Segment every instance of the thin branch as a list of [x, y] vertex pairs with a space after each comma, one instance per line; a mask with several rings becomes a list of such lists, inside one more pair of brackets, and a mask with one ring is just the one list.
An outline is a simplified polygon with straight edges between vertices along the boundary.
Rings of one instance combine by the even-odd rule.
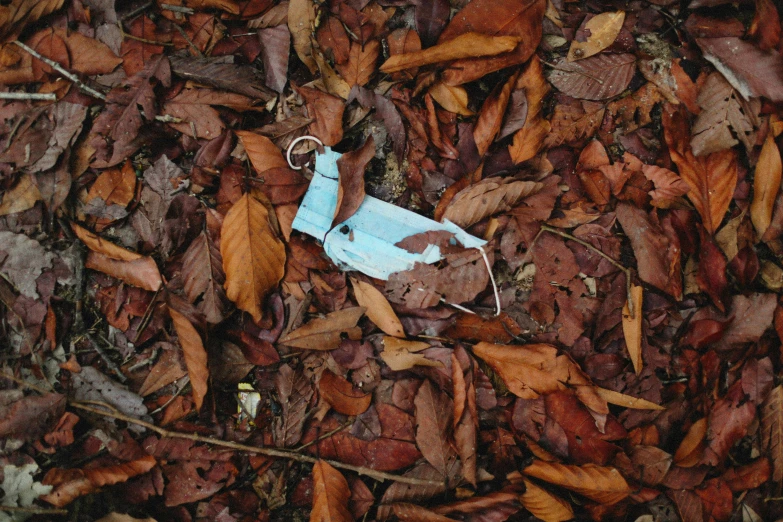
[[68, 511], [64, 509], [42, 508], [32, 506], [28, 507], [0, 505], [0, 511], [23, 513], [33, 515], [67, 515]]
[[25, 100], [48, 101], [56, 101], [56, 95], [53, 93], [36, 93], [14, 92], [0, 92], [0, 99], [5, 100]]
[[429, 486], [442, 485], [442, 483], [378, 471], [367, 467], [355, 466], [332, 460], [320, 459], [288, 450], [252, 446], [199, 435], [194, 433], [182, 433], [161, 428], [153, 424], [124, 414], [107, 411], [75, 401], [69, 403], [72, 407], [106, 417], [113, 418], [144, 427], [166, 438], [174, 438], [185, 439], [231, 449], [241, 451], [314, 464], [322, 460], [337, 468], [355, 472], [378, 481], [392, 481], [415, 485]]
[[548, 225], [542, 224], [541, 231], [546, 231], [560, 236], [566, 239], [573, 241], [598, 254], [624, 273], [626, 277], [626, 289], [629, 312], [631, 319], [635, 318], [635, 311], [631, 291], [631, 283], [633, 275], [632, 270], [624, 266], [594, 246], [570, 234]]
[[37, 59], [48, 65], [71, 81], [81, 90], [87, 94], [103, 101], [106, 101], [106, 96], [85, 84], [74, 74], [66, 70], [58, 63], [40, 54], [36, 51], [18, 40], [14, 40], [13, 43], [20, 47]]

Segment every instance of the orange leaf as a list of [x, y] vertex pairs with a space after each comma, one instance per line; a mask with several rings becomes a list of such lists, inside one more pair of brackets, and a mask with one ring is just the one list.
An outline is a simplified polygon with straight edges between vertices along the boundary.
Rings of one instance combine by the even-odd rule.
[[76, 469], [53, 468], [47, 473], [41, 483], [54, 486], [53, 492], [42, 496], [39, 498], [57, 507], [66, 506], [78, 497], [95, 491], [101, 487], [125, 482], [129, 479], [147, 472], [157, 464], [156, 459], [149, 454], [139, 459], [112, 466], [82, 470]]
[[348, 60], [343, 64], [336, 64], [335, 68], [347, 83], [349, 88], [355, 85], [363, 86], [368, 83], [375, 71], [375, 67], [380, 51], [380, 45], [377, 40], [372, 40], [363, 45], [355, 41], [351, 43]]
[[775, 203], [780, 188], [783, 166], [779, 149], [771, 133], [767, 137], [761, 150], [755, 171], [754, 184], [754, 194], [750, 209], [751, 219], [759, 237], [763, 236], [770, 224]]
[[404, 338], [405, 334], [402, 324], [383, 293], [369, 283], [352, 278], [350, 279], [357, 302], [360, 306], [366, 308], [366, 313], [369, 319], [385, 333], [392, 336]]
[[129, 161], [121, 168], [115, 168], [107, 170], [101, 173], [91, 187], [88, 193], [87, 200], [89, 201], [95, 198], [100, 198], [104, 200], [107, 205], [115, 204], [125, 207], [130, 203], [134, 196], [136, 184], [136, 177], [131, 162]]
[[61, 8], [63, 4], [63, 0], [14, 0], [9, 3], [5, 3], [0, 8], [0, 41], [4, 42], [12, 39], [17, 35], [21, 33], [24, 27], [53, 12]]
[[549, 492], [527, 479], [523, 479], [526, 488], [525, 493], [519, 496], [519, 500], [526, 509], [537, 518], [545, 522], [563, 522], [574, 518], [574, 513], [568, 502]]
[[635, 397], [611, 390], [602, 388], [594, 385], [593, 389], [597, 395], [603, 399], [608, 403], [628, 408], [635, 409], [656, 410], [660, 411], [665, 409], [664, 407], [647, 400]]
[[288, 27], [292, 36], [294, 49], [302, 62], [307, 66], [311, 73], [315, 73], [318, 67], [313, 55], [313, 44], [311, 38], [311, 34], [316, 24], [316, 10], [314, 0], [291, 0], [288, 5], [288, 15], [287, 17]]
[[484, 156], [500, 130], [507, 107], [510, 95], [517, 82], [518, 72], [511, 75], [504, 85], [496, 87], [485, 101], [481, 108], [473, 133], [479, 155]]
[[542, 118], [542, 112], [543, 100], [550, 90], [549, 84], [543, 74], [541, 63], [537, 57], [533, 57], [523, 73], [518, 80], [516, 88], [524, 88], [528, 106], [528, 113], [523, 127], [516, 132], [512, 143], [509, 147], [509, 152], [515, 164], [531, 159], [539, 152], [551, 128], [550, 123]]
[[163, 282], [158, 268], [155, 262], [151, 257], [145, 256], [129, 261], [118, 260], [99, 252], [89, 252], [84, 266], [89, 269], [100, 271], [123, 281], [128, 284], [147, 290], [155, 292], [160, 288]]
[[19, 180], [14, 187], [4, 193], [2, 201], [0, 204], [0, 216], [21, 212], [28, 210], [34, 207], [37, 201], [41, 200], [42, 196], [30, 173], [21, 176]]
[[341, 473], [325, 461], [318, 459], [313, 468], [313, 505], [310, 517], [310, 522], [350, 522], [354, 520], [348, 508], [348, 501], [351, 495], [349, 485]]
[[356, 326], [359, 320], [366, 310], [362, 306], [335, 311], [322, 318], [315, 318], [303, 326], [289, 333], [278, 342], [282, 344], [298, 348], [323, 351], [332, 350], [338, 347], [345, 333], [350, 339], [356, 340], [361, 338], [361, 328]]
[[114, 53], [108, 46], [94, 38], [87, 37], [76, 31], [68, 32], [63, 29], [56, 29], [55, 33], [63, 39], [71, 58], [70, 66], [73, 71], [88, 75], [108, 74], [124, 61]]
[[536, 460], [522, 471], [525, 474], [576, 492], [599, 503], [609, 505], [617, 503], [629, 496], [633, 492], [624, 478], [617, 469], [589, 464], [582, 466], [565, 465], [546, 461]]
[[468, 101], [468, 96], [467, 92], [464, 88], [457, 86], [449, 86], [441, 82], [437, 82], [428, 91], [434, 100], [445, 109], [450, 112], [456, 113], [465, 116], [471, 116], [475, 113], [467, 107]]
[[90, 231], [72, 222], [71, 227], [74, 232], [90, 250], [104, 255], [112, 259], [127, 261], [131, 261], [142, 258], [142, 255], [131, 251], [107, 241]]
[[416, 353], [431, 347], [428, 343], [417, 341], [409, 341], [389, 336], [383, 338], [384, 351], [380, 355], [389, 368], [395, 371], [403, 371], [417, 366], [431, 366], [436, 367], [443, 366], [441, 362], [428, 359], [422, 354]]
[[225, 217], [221, 230], [221, 239], [220, 246], [226, 278], [225, 287], [227, 297], [241, 309], [251, 314], [256, 322], [260, 321], [263, 315], [263, 306], [266, 295], [277, 286], [284, 274], [285, 262], [285, 248], [270, 225], [267, 207], [253, 195], [244, 194], [231, 208]]
[[288, 164], [279, 148], [267, 137], [248, 131], [235, 131], [246, 151], [248, 158], [256, 171], [260, 174], [270, 169], [277, 168], [289, 168]]
[[674, 462], [681, 467], [692, 467], [698, 464], [702, 461], [705, 445], [705, 438], [707, 433], [708, 419], [705, 417], [693, 423], [689, 429], [685, 437], [680, 444], [674, 456]]
[[572, 41], [567, 58], [569, 62], [589, 57], [601, 52], [613, 43], [621, 31], [625, 17], [625, 12], [621, 11], [615, 12], [605, 12], [593, 17], [584, 25], [584, 29], [589, 30], [590, 33], [585, 42]]
[[631, 285], [631, 297], [633, 306], [634, 314], [630, 314], [629, 304], [627, 301], [623, 307], [622, 320], [623, 332], [626, 344], [636, 375], [639, 375], [642, 369], [642, 309], [643, 287], [634, 285]]
[[690, 131], [687, 120], [682, 108], [678, 109], [668, 105], [663, 112], [664, 135], [672, 159], [679, 169], [681, 177], [691, 187], [688, 197], [701, 216], [705, 227], [711, 235], [718, 229], [731, 202], [738, 178], [737, 153], [732, 149], [714, 152], [706, 156], [695, 157], [690, 147]]
[[172, 308], [168, 307], [169, 312], [179, 339], [179, 343], [182, 348], [187, 369], [189, 374], [193, 397], [196, 409], [200, 410], [207, 391], [207, 384], [209, 376], [207, 365], [207, 355], [201, 337], [195, 328], [185, 316]]
[[472, 32], [459, 35], [453, 39], [423, 50], [392, 56], [381, 66], [380, 71], [387, 73], [398, 72], [409, 68], [445, 62], [459, 59], [486, 56], [492, 56], [513, 50], [517, 45], [520, 39], [514, 36], [489, 36]]
[[366, 394], [356, 390], [352, 383], [327, 369], [323, 373], [319, 383], [319, 390], [322, 397], [335, 411], [344, 415], [355, 416], [364, 413], [369, 407], [372, 401], [372, 394]]

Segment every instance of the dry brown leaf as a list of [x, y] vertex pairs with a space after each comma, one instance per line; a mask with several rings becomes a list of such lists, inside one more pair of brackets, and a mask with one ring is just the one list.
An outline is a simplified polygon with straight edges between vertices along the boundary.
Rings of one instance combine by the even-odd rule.
[[629, 303], [625, 303], [622, 313], [622, 324], [624, 337], [629, 354], [636, 374], [639, 375], [642, 369], [642, 316], [643, 286], [631, 285], [631, 297], [633, 306], [634, 314], [630, 314]]
[[259, 134], [247, 131], [235, 131], [246, 151], [248, 158], [255, 169], [259, 174], [274, 168], [288, 168], [288, 164], [279, 148], [268, 138]]
[[467, 106], [469, 100], [467, 92], [464, 88], [457, 86], [449, 86], [442, 82], [437, 82], [427, 91], [436, 102], [448, 111], [465, 116], [471, 116], [475, 113], [470, 110]]
[[22, 175], [18, 182], [9, 190], [5, 192], [2, 198], [2, 203], [0, 203], [0, 216], [21, 212], [28, 210], [34, 207], [37, 201], [40, 201], [42, 197], [38, 188], [34, 181], [32, 174], [27, 173]]
[[708, 422], [708, 418], [705, 417], [693, 423], [689, 429], [685, 437], [680, 444], [673, 458], [674, 462], [681, 467], [692, 467], [700, 463], [702, 459], [706, 445], [705, 440], [707, 434]]
[[351, 493], [348, 483], [342, 474], [327, 462], [319, 459], [313, 467], [313, 504], [309, 522], [353, 522], [353, 518], [348, 507], [348, 503]]
[[293, 46], [300, 60], [307, 66], [311, 73], [315, 73], [318, 68], [314, 55], [312, 39], [312, 34], [316, 21], [316, 9], [313, 0], [290, 0], [288, 4], [288, 15], [287, 19], [288, 25], [293, 41]]
[[143, 255], [131, 251], [107, 241], [90, 231], [73, 222], [71, 224], [72, 229], [82, 242], [92, 251], [103, 254], [110, 258], [125, 261], [130, 261], [140, 259]]
[[55, 33], [61, 37], [68, 49], [71, 59], [70, 68], [74, 71], [86, 75], [110, 74], [123, 60], [114, 53], [108, 46], [96, 39], [87, 37], [76, 31], [66, 31], [62, 29], [56, 29]]
[[131, 285], [150, 291], [155, 292], [159, 290], [163, 283], [157, 264], [151, 257], [142, 256], [129, 261], [116, 259], [99, 252], [89, 252], [85, 261], [85, 268], [100, 271]]
[[154, 467], [158, 463], [152, 455], [145, 455], [144, 457], [112, 466], [86, 469], [73, 469], [53, 468], [48, 471], [42, 482], [45, 485], [55, 486], [51, 493], [42, 496], [39, 498], [57, 507], [64, 507], [80, 496], [90, 493], [101, 487], [125, 482], [132, 477], [145, 473]]
[[365, 307], [355, 307], [336, 311], [328, 314], [324, 317], [311, 320], [303, 326], [289, 333], [278, 342], [282, 344], [289, 346], [305, 349], [324, 351], [332, 350], [338, 347], [344, 334], [354, 341], [361, 338], [362, 333], [360, 328], [356, 326], [359, 320], [365, 311]]
[[760, 420], [761, 418], [762, 446], [771, 460], [773, 469], [772, 477], [775, 482], [780, 483], [783, 479], [783, 385], [778, 385], [770, 392], [761, 409]]
[[338, 188], [337, 201], [332, 226], [338, 225], [351, 217], [360, 207], [365, 197], [364, 173], [370, 161], [375, 157], [376, 149], [374, 139], [371, 134], [360, 148], [343, 154], [336, 162], [338, 171]]
[[0, 42], [6, 42], [13, 39], [22, 32], [26, 26], [33, 23], [39, 19], [61, 8], [63, 4], [63, 0], [13, 0], [0, 6]]
[[536, 193], [543, 187], [542, 183], [526, 181], [517, 181], [512, 178], [488, 178], [468, 187], [456, 194], [442, 216], [441, 222], [446, 218], [461, 227], [465, 228], [494, 214], [508, 211], [526, 197]]
[[726, 150], [699, 157], [695, 156], [690, 147], [690, 131], [684, 111], [668, 106], [663, 112], [664, 135], [672, 159], [677, 166], [681, 176], [691, 188], [688, 197], [701, 216], [705, 227], [710, 234], [714, 234], [719, 227], [731, 202], [738, 179], [737, 153], [733, 150]]
[[427, 461], [447, 480], [453, 475], [457, 461], [457, 455], [449, 441], [451, 432], [453, 405], [452, 400], [443, 392], [438, 389], [428, 380], [424, 380], [417, 391], [414, 400], [416, 427], [415, 439], [420, 450]]
[[575, 98], [594, 100], [604, 100], [618, 95], [628, 87], [634, 75], [636, 68], [636, 57], [632, 54], [610, 54], [604, 53], [576, 62], [569, 62], [564, 58], [554, 64], [553, 69], [549, 74], [549, 80], [560, 91]]
[[761, 150], [755, 170], [753, 198], [750, 208], [750, 217], [759, 237], [763, 236], [770, 224], [777, 196], [780, 189], [783, 166], [779, 149], [771, 133], [767, 137]]
[[226, 215], [222, 225], [220, 247], [226, 279], [225, 286], [227, 297], [241, 309], [251, 314], [256, 322], [260, 321], [263, 315], [264, 300], [267, 294], [277, 286], [284, 274], [286, 253], [284, 245], [278, 238], [270, 223], [267, 207], [253, 195], [245, 194], [234, 204]]
[[619, 11], [615, 12], [607, 12], [594, 16], [582, 28], [591, 31], [586, 41], [580, 42], [573, 40], [567, 56], [568, 61], [571, 62], [592, 56], [602, 51], [611, 45], [615, 40], [621, 31], [625, 17], [625, 11]]
[[386, 334], [396, 337], [405, 338], [405, 333], [402, 324], [386, 298], [384, 296], [382, 292], [369, 283], [352, 278], [350, 278], [354, 291], [355, 298], [360, 306], [366, 308], [366, 314], [370, 320]]
[[372, 394], [364, 393], [354, 387], [352, 383], [327, 369], [323, 373], [319, 382], [319, 391], [322, 398], [336, 411], [344, 415], [355, 416], [364, 413], [369, 407], [372, 401]]
[[557, 496], [540, 487], [527, 479], [523, 479], [525, 487], [525, 493], [519, 496], [519, 500], [526, 509], [537, 518], [545, 522], [564, 522], [574, 518], [574, 513], [569, 503]]
[[582, 466], [565, 465], [557, 463], [535, 460], [532, 464], [521, 471], [525, 474], [576, 492], [601, 504], [612, 505], [626, 498], [633, 492], [624, 478], [617, 469], [589, 464]]
[[512, 36], [489, 36], [478, 33], [469, 32], [458, 36], [453, 39], [419, 51], [392, 56], [381, 66], [380, 70], [385, 73], [392, 73], [401, 71], [406, 69], [461, 59], [496, 55], [513, 50], [519, 42], [519, 38]]
[[384, 351], [380, 353], [381, 357], [388, 366], [394, 371], [402, 371], [410, 369], [416, 366], [426, 366], [439, 367], [443, 365], [438, 361], [427, 359], [424, 355], [417, 353], [430, 347], [429, 343], [417, 341], [409, 341], [394, 337], [388, 336], [383, 338]]
[[192, 324], [184, 315], [168, 306], [168, 310], [178, 337], [179, 343], [182, 348], [185, 362], [189, 375], [195, 407], [200, 410], [208, 388], [209, 372], [207, 365], [207, 355], [200, 335]]
[[[375, 40], [371, 40], [362, 46], [359, 42], [352, 42], [349, 53], [348, 60], [343, 64], [336, 64], [336, 69], [345, 81], [349, 89], [355, 85], [363, 86], [368, 83], [375, 72], [375, 68], [378, 57], [380, 53], [380, 44]], [[342, 96], [340, 93], [333, 93]]]
[[660, 411], [665, 410], [665, 407], [644, 399], [634, 397], [611, 390], [595, 386], [594, 385], [593, 389], [597, 395], [604, 399], [607, 403], [633, 409], [652, 410], [656, 410]]
[[482, 106], [473, 131], [474, 136], [474, 140], [480, 156], [484, 156], [500, 131], [506, 111], [512, 90], [516, 87], [518, 75], [518, 72], [511, 75], [505, 84], [496, 86], [487, 98]]
[[527, 97], [528, 111], [525, 123], [515, 134], [512, 143], [509, 147], [509, 152], [515, 164], [531, 159], [537, 154], [543, 145], [551, 128], [550, 123], [542, 117], [543, 98], [549, 93], [550, 87], [544, 76], [540, 60], [535, 56], [530, 62], [517, 83], [517, 88], [523, 88]]

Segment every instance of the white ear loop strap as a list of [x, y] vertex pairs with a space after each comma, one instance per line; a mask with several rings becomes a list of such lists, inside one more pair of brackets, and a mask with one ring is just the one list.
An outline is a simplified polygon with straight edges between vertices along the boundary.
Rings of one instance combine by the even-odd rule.
[[[488, 257], [482, 246], [476, 247], [475, 248], [480, 251], [484, 261], [492, 284], [496, 305], [496, 311], [495, 316], [499, 316], [501, 312], [501, 306], [499, 293], [489, 261]], [[449, 303], [442, 298], [441, 299], [444, 303], [466, 313], [475, 314], [472, 310], [455, 303]]]
[[[291, 159], [291, 152], [295, 145], [302, 141], [309, 140], [315, 141], [317, 143], [322, 147], [325, 147], [322, 141], [316, 137], [311, 135], [305, 135], [299, 137], [295, 139], [290, 143], [288, 148], [286, 152], [286, 158], [290, 168], [294, 170], [300, 170], [304, 167], [294, 166]], [[309, 162], [305, 165], [305, 166], [309, 166]]]

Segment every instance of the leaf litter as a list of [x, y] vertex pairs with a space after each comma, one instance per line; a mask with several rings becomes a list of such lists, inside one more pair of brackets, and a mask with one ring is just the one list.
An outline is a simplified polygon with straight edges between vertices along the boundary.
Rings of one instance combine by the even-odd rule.
[[[0, 317], [3, 358], [0, 378], [2, 519], [145, 520], [640, 520], [776, 520], [783, 516], [778, 498], [783, 477], [783, 393], [780, 382], [783, 203], [780, 150], [783, 63], [779, 8], [767, 0], [728, 6], [721, 0], [693, 2], [686, 8], [661, 0], [650, 6], [532, 0], [449, 2], [218, 0], [160, 3], [9, 0], [0, 7]], [[295, 144], [309, 134], [326, 145]], [[250, 412], [238, 392], [258, 399]]]

